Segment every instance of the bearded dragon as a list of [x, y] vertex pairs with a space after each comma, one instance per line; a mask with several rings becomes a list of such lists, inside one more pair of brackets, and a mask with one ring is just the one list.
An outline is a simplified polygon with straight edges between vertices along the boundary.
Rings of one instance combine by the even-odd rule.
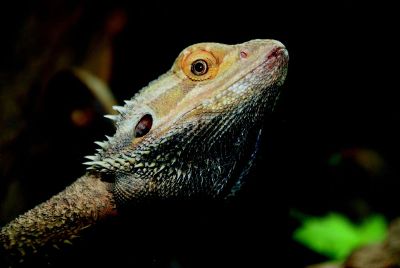
[[66, 243], [84, 229], [107, 217], [117, 214], [120, 209], [138, 201], [153, 199], [162, 200], [167, 199], [224, 198], [237, 189], [253, 162], [264, 116], [272, 110], [286, 76], [288, 63], [288, 52], [280, 42], [273, 40], [253, 40], [237, 45], [228, 45], [216, 43], [201, 43], [190, 46], [180, 53], [170, 70], [145, 87], [123, 106], [114, 107], [118, 114], [105, 116], [115, 122], [116, 130], [114, 136], [97, 143], [100, 147], [94, 155], [88, 157], [88, 172], [60, 193], [17, 218], [2, 228], [0, 232], [0, 249], [8, 256], [19, 259], [42, 251], [48, 246], [55, 246]]

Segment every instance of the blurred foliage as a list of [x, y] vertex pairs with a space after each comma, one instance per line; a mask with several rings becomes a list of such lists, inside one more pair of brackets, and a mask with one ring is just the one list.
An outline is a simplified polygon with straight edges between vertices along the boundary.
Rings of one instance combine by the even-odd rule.
[[372, 149], [368, 148], [363, 148], [351, 147], [353, 148], [348, 148], [336, 153], [332, 154], [328, 161], [329, 165], [333, 166], [337, 166], [341, 165], [345, 161], [352, 161], [358, 166], [368, 173], [368, 175], [375, 176], [379, 176], [384, 172], [386, 167], [385, 160], [382, 155], [378, 152]]
[[372, 215], [365, 219], [359, 224], [355, 224], [343, 215], [336, 213], [331, 213], [323, 217], [302, 217], [302, 226], [294, 231], [293, 238], [307, 247], [333, 260], [344, 260], [351, 252], [351, 251], [362, 245], [383, 241], [386, 235], [387, 225], [385, 218], [381, 215]]

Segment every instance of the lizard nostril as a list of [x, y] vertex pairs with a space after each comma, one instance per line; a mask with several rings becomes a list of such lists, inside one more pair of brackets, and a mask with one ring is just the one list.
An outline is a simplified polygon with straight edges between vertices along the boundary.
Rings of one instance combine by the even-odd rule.
[[281, 55], [279, 54], [282, 54], [285, 49], [281, 47], [275, 47], [275, 48], [271, 50], [271, 51], [267, 56], [267, 58], [268, 60], [272, 58], [276, 58], [277, 57]]

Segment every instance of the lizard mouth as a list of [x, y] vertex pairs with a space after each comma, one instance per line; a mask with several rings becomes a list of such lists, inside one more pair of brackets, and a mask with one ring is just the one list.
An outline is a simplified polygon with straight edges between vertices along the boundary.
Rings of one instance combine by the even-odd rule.
[[[269, 74], [279, 85], [282, 84], [285, 79], [286, 75], [286, 71], [284, 71], [286, 69], [288, 64], [289, 58], [288, 52], [284, 46], [276, 46], [269, 51], [266, 56], [262, 63], [257, 66], [252, 72], [257, 72], [257, 70], [263, 70]], [[277, 71], [279, 70], [284, 70], [282, 71]]]
[[[244, 74], [242, 78], [248, 74], [258, 72], [263, 70], [269, 73], [274, 69], [276, 68], [277, 69], [284, 68], [287, 64], [289, 60], [289, 57], [287, 49], [282, 45], [277, 45], [268, 51], [265, 56], [263, 60], [256, 65], [255, 67], [253, 66], [249, 71]], [[238, 79], [238, 81], [240, 80], [242, 79]]]
[[286, 49], [283, 47], [276, 47], [272, 49], [267, 55], [267, 60], [271, 60], [269, 59], [274, 58], [284, 55], [286, 56], [288, 54]]
[[282, 45], [277, 45], [267, 52], [265, 58], [255, 66], [254, 66], [249, 70], [244, 73], [241, 77], [228, 86], [229, 87], [241, 80], [248, 75], [252, 73], [259, 72], [263, 70], [268, 72], [268, 73], [272, 71], [272, 69], [276, 68], [278, 69], [283, 68], [287, 65], [289, 58], [288, 52], [286, 48]]
[[[259, 65], [261, 65], [266, 64], [267, 68], [270, 67], [275, 67], [273, 66], [277, 64], [279, 65], [283, 65], [287, 64], [288, 60], [288, 53], [285, 47], [277, 46], [279, 47], [274, 47], [274, 48], [270, 50], [266, 57], [265, 61]], [[277, 59], [279, 61], [276, 63]]]

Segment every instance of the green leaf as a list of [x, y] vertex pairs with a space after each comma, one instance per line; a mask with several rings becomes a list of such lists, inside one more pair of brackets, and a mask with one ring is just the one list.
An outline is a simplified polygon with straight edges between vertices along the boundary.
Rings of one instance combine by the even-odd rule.
[[362, 245], [381, 241], [385, 238], [387, 227], [384, 217], [380, 215], [374, 215], [367, 218], [359, 225], [353, 223], [343, 215], [336, 213], [331, 213], [324, 217], [304, 217], [302, 220], [303, 222], [301, 227], [296, 230], [293, 235], [293, 238], [300, 243], [321, 254], [333, 260], [343, 260], [356, 248]]

